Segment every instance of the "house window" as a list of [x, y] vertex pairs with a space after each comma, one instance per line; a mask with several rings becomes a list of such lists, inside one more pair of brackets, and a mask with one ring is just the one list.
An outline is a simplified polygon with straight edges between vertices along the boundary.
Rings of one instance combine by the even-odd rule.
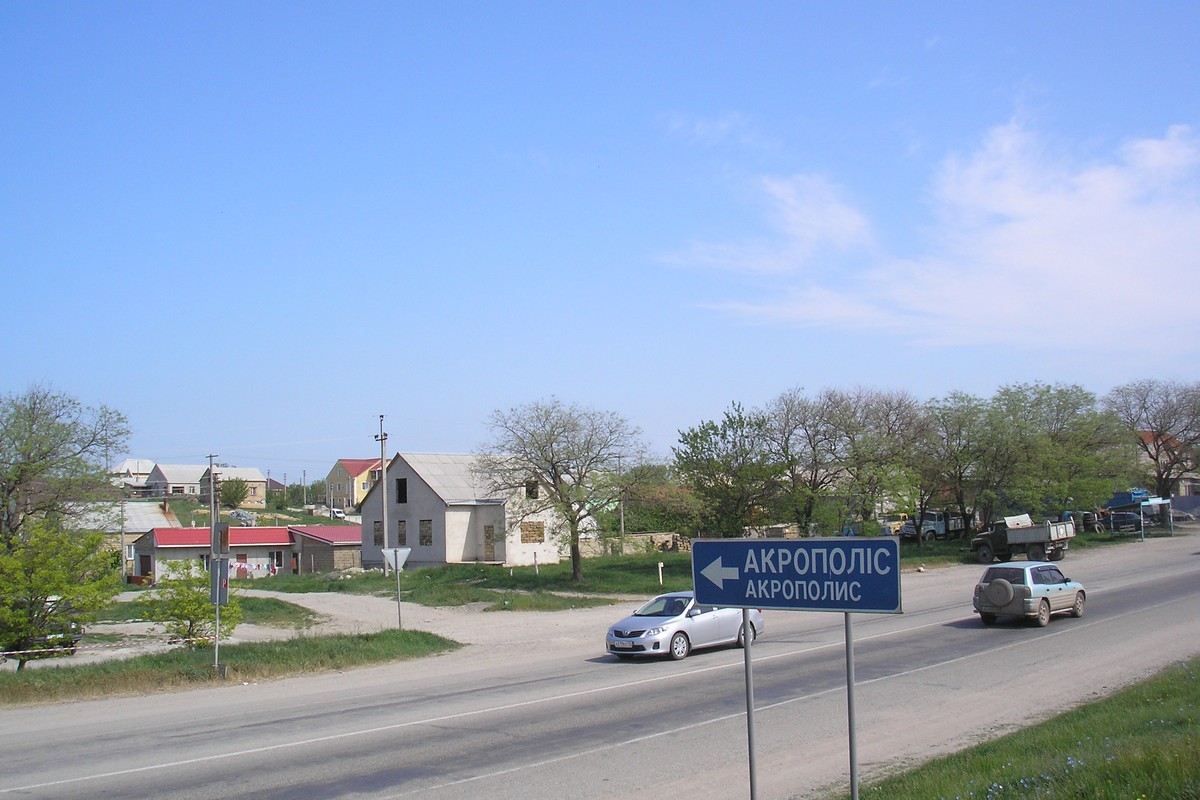
[[180, 486], [175, 486], [171, 487], [171, 494], [184, 494], [184, 487]]
[[374, 546], [379, 547], [383, 547], [385, 543], [383, 534], [382, 521], [378, 520], [373, 522], [373, 538]]
[[397, 520], [397, 546], [400, 547], [407, 546], [406, 520]]
[[432, 519], [419, 520], [419, 544], [422, 546], [433, 546], [432, 523]]
[[396, 503], [401, 504], [407, 503], [407, 478], [397, 478], [395, 481], [395, 485]]
[[539, 493], [538, 484], [536, 480], [530, 480], [525, 483], [525, 496], [530, 499], [538, 499]]
[[271, 563], [277, 568], [282, 568], [283, 564], [283, 551], [280, 550], [270, 552]]
[[369, 485], [367, 481], [362, 481], [361, 484], [361, 490], [366, 491], [369, 487]]
[[521, 542], [524, 544], [539, 544], [545, 542], [545, 523], [542, 521], [525, 521], [521, 523]]
[[257, 495], [257, 488], [256, 484], [255, 486], [250, 486], [248, 492], [249, 496], [253, 497]]

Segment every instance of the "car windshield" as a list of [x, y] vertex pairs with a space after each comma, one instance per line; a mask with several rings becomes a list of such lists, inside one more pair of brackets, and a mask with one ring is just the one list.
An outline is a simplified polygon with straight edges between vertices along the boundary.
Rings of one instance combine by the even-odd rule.
[[659, 596], [650, 601], [636, 611], [634, 616], [672, 617], [681, 615], [686, 609], [689, 598], [676, 596]]

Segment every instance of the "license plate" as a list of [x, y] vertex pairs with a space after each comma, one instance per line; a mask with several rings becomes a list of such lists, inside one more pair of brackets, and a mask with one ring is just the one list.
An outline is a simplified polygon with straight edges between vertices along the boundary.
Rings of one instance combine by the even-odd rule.
[[619, 640], [613, 641], [613, 647], [616, 649], [631, 649], [633, 646], [632, 642]]

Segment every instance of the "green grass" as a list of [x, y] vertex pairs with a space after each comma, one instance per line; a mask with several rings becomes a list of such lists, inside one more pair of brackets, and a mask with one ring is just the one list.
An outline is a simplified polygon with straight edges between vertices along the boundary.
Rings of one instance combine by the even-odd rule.
[[[238, 598], [243, 613], [242, 622], [261, 626], [289, 628], [307, 628], [323, 620], [321, 616], [302, 606], [273, 598], [242, 596]], [[145, 621], [151, 618], [150, 610], [154, 602], [150, 595], [143, 595], [132, 600], [116, 603], [101, 613], [96, 622], [103, 623], [120, 623]], [[93, 635], [84, 633], [89, 641]]]
[[18, 672], [0, 672], [0, 706], [77, 700], [116, 695], [139, 695], [232, 681], [259, 681], [425, 657], [458, 648], [460, 644], [427, 632], [389, 630], [369, 634], [302, 637], [285, 641], [223, 645], [220, 650], [221, 662], [228, 672], [224, 679], [218, 677], [213, 667], [213, 649], [180, 649], [122, 660], [83, 665], [29, 669]]
[[885, 798], [889, 800], [1072, 800], [1200, 800], [1200, 658], [1172, 667], [1151, 679], [1027, 729], [926, 764], [913, 770], [860, 788], [860, 798]]
[[[404, 601], [430, 606], [457, 606], [484, 602], [494, 609], [554, 610], [613, 603], [612, 595], [648, 595], [691, 588], [691, 559], [687, 552], [589, 558], [583, 564], [584, 581], [574, 582], [569, 559], [556, 564], [510, 568], [492, 565], [464, 564], [408, 570], [401, 574], [401, 592]], [[321, 575], [279, 575], [248, 581], [233, 581], [236, 587], [262, 589], [283, 592], [339, 592], [394, 597], [397, 588], [394, 575], [384, 576], [377, 571], [342, 578], [331, 578]], [[659, 561], [664, 562], [662, 587], [658, 582]]]

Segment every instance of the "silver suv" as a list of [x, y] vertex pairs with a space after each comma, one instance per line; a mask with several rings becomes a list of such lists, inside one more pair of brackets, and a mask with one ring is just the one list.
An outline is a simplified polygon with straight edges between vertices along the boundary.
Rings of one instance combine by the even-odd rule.
[[1077, 618], [1083, 616], [1086, 596], [1083, 585], [1066, 577], [1055, 563], [1034, 561], [993, 566], [986, 570], [974, 589], [973, 606], [983, 624], [992, 626], [998, 617], [1007, 615], [1031, 618], [1041, 627], [1046, 626], [1054, 613], [1067, 612]]

